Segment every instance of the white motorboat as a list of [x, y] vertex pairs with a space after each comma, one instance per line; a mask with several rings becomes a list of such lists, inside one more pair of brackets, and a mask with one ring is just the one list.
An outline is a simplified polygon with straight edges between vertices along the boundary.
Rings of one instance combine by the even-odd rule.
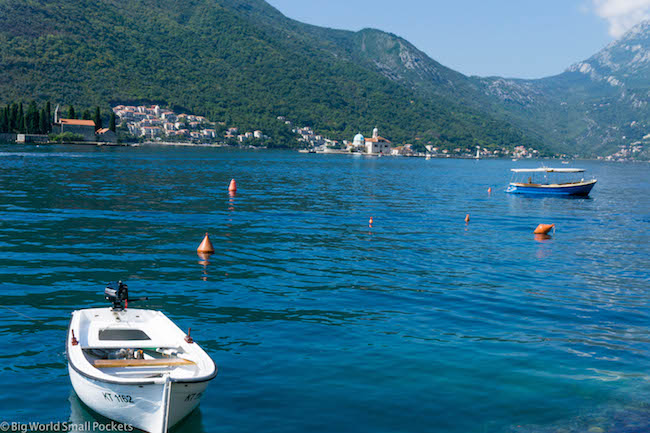
[[164, 433], [190, 413], [198, 406], [208, 383], [217, 375], [217, 367], [208, 354], [186, 334], [160, 311], [128, 308], [128, 287], [120, 281], [117, 286], [108, 286], [105, 291], [105, 298], [113, 303], [113, 307], [77, 310], [73, 312], [68, 331], [66, 347], [70, 379], [75, 392], [86, 405], [103, 416], [151, 433]]

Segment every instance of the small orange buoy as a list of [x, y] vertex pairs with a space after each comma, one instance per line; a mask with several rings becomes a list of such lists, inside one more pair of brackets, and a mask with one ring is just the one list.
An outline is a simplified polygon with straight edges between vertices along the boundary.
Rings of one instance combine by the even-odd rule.
[[470, 220], [470, 214], [466, 214], [465, 221], [467, 224]]
[[555, 224], [539, 224], [535, 230], [534, 229], [534, 234], [543, 234], [545, 235], [555, 227]]
[[237, 191], [237, 187], [235, 179], [233, 178], [230, 182], [228, 190], [230, 192], [235, 192]]
[[197, 253], [210, 254], [214, 253], [215, 251], [213, 246], [210, 240], [207, 231], [203, 240], [197, 249]]
[[491, 194], [492, 190], [490, 186], [488, 189], [488, 194]]
[[369, 222], [369, 226], [372, 226], [373, 222], [373, 217], [370, 217]]

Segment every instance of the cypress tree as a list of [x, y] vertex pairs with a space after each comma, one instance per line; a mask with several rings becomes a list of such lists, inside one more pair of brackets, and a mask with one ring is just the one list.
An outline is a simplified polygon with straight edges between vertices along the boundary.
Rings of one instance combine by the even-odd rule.
[[109, 129], [114, 132], [116, 131], [116, 116], [114, 112], [111, 112], [109, 125]]
[[16, 122], [17, 114], [17, 107], [15, 103], [14, 103], [10, 106], [12, 107], [7, 106], [9, 117], [9, 131], [7, 132], [14, 132], [17, 128], [17, 120]]
[[47, 110], [44, 108], [40, 110], [39, 121], [39, 133], [42, 134], [47, 134], [48, 132], [48, 124], [49, 126]]
[[68, 118], [73, 119], [75, 119], [75, 111], [73, 106], [71, 105], [70, 104], [68, 111]]
[[33, 101], [29, 104], [26, 115], [26, 133], [37, 133], [40, 127], [39, 122], [39, 113], [35, 101]]
[[101, 109], [97, 106], [95, 110], [95, 114], [94, 119], [96, 131], [97, 130], [102, 128], [102, 120], [100, 110]]
[[7, 131], [7, 126], [8, 120], [6, 111], [3, 107], [0, 111], [0, 133], [6, 133]]
[[52, 119], [51, 110], [51, 106], [50, 101], [47, 101], [46, 108], [46, 113], [47, 117], [46, 118], [46, 128], [44, 133], [48, 133], [51, 131]]
[[19, 105], [17, 120], [18, 132], [21, 133], [25, 133], [26, 127], [25, 120], [25, 116], [23, 108], [23, 104], [22, 101]]

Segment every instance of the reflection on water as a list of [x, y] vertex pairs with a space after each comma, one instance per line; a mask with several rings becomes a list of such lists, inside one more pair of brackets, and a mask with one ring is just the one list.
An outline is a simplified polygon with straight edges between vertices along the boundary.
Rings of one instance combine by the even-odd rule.
[[[127, 425], [118, 424], [111, 420], [94, 411], [82, 402], [73, 390], [71, 390], [68, 399], [70, 406], [70, 411], [69, 422], [75, 426], [70, 428], [78, 428], [78, 431], [92, 431], [112, 433], [122, 433], [126, 431], [132, 431], [139, 432], [139, 430]], [[178, 424], [171, 429], [172, 432], [179, 431], [184, 431], [202, 433], [206, 431], [203, 427], [201, 411], [198, 407]], [[91, 427], [91, 430], [86, 430], [87, 425]]]
[[[162, 310], [183, 329], [192, 327], [192, 337], [213, 356], [220, 370], [201, 403], [201, 417], [192, 416], [176, 431], [229, 431], [336, 432], [441, 431], [452, 433], [522, 431], [586, 431], [593, 426], [617, 432], [636, 431], [616, 421], [628, 415], [643, 429], [644, 406], [650, 399], [648, 322], [650, 254], [648, 168], [637, 164], [583, 163], [599, 180], [589, 199], [533, 198], [504, 194], [512, 162], [375, 158], [164, 147], [108, 148], [61, 146], [1, 146], [0, 163], [0, 356], [4, 360], [0, 388], [22, 391], [0, 393], [0, 419], [50, 421], [66, 414], [70, 389], [62, 343], [72, 310], [104, 305], [102, 291], [107, 281], [126, 280], [134, 296], [149, 296], [148, 307]], [[216, 254], [197, 257], [197, 239], [209, 231]], [[532, 232], [539, 223], [555, 223], [558, 231], [549, 238], [537, 238]], [[225, 195], [231, 178], [238, 179], [239, 193]]]

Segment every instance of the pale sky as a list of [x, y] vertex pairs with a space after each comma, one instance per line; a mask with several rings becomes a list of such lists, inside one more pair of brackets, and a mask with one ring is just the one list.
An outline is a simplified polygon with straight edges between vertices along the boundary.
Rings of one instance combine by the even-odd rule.
[[357, 31], [369, 27], [391, 32], [408, 40], [435, 60], [466, 75], [499, 76], [517, 78], [540, 78], [561, 73], [572, 64], [587, 59], [634, 25], [650, 17], [650, 0], [426, 0], [329, 0], [318, 2], [299, 0], [266, 0], [285, 15], [299, 21], [326, 27]]

